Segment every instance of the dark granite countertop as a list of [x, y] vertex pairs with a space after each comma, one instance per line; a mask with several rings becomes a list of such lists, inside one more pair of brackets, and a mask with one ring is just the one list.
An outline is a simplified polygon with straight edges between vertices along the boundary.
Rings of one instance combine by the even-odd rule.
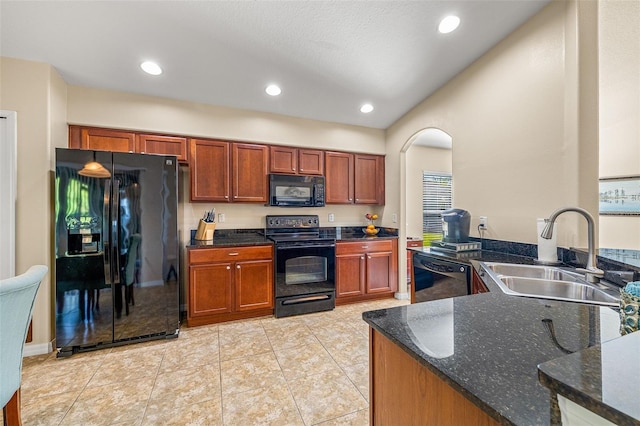
[[568, 398], [618, 425], [640, 425], [640, 398], [638, 392], [637, 375], [640, 364], [640, 332], [635, 332], [617, 339], [605, 342], [601, 345], [546, 362], [539, 366], [540, 381], [551, 390]]
[[[230, 246], [268, 245], [274, 243], [265, 237], [263, 229], [223, 229], [215, 231], [213, 240], [194, 240], [195, 230], [191, 230], [191, 241], [186, 247], [190, 249], [197, 248], [210, 248]], [[383, 239], [398, 239], [397, 230], [388, 228], [380, 228], [380, 232], [375, 236], [369, 236], [364, 234], [360, 227], [342, 227], [339, 233], [336, 232], [336, 228], [321, 228], [320, 232], [320, 236], [324, 238], [335, 238], [337, 242], [344, 241], [349, 241]]]
[[[523, 425], [550, 424], [550, 391], [539, 382], [537, 368], [539, 364], [565, 356], [563, 349], [578, 351], [618, 335], [619, 319], [616, 311], [606, 307], [507, 296], [497, 291], [423, 303], [363, 313], [363, 318], [369, 325], [394, 342], [409, 354], [501, 423]], [[552, 319], [557, 339], [563, 348], [559, 347], [551, 338], [542, 319]]]
[[273, 245], [272, 241], [266, 238], [261, 230], [245, 229], [241, 229], [235, 230], [232, 229], [228, 230], [215, 230], [213, 240], [194, 240], [195, 232], [193, 230], [190, 243], [187, 247], [188, 249], [201, 248], [230, 247], [246, 246], [265, 245]]

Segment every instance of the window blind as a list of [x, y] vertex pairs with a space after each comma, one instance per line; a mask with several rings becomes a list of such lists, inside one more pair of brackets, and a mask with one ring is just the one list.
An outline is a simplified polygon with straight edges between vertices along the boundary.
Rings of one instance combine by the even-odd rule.
[[452, 208], [452, 178], [451, 174], [423, 171], [423, 231], [426, 240], [442, 239], [442, 223], [440, 214], [444, 210]]

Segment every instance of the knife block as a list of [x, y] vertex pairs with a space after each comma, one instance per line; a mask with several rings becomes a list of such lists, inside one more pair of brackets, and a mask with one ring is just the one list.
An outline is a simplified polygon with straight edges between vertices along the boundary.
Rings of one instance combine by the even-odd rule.
[[206, 222], [201, 219], [200, 218], [197, 230], [195, 236], [195, 240], [199, 240], [204, 241], [209, 240], [209, 241], [213, 240], [214, 230], [215, 232], [216, 222]]

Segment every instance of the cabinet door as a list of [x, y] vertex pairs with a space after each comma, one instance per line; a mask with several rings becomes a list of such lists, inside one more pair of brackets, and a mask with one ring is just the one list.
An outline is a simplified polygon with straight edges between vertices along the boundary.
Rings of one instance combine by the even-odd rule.
[[487, 288], [482, 279], [478, 274], [476, 270], [472, 268], [472, 294], [477, 294], [489, 292], [488, 288]]
[[297, 164], [298, 150], [294, 148], [275, 146], [270, 146], [270, 172], [272, 173], [297, 174]]
[[355, 296], [364, 294], [365, 288], [364, 284], [365, 270], [365, 255], [362, 253], [358, 254], [352, 254], [336, 256], [336, 297]]
[[299, 148], [298, 153], [299, 174], [308, 175], [324, 175], [324, 152], [320, 150], [300, 149]]
[[233, 143], [232, 165], [232, 175], [233, 201], [244, 202], [260, 202], [264, 203], [268, 201], [268, 184], [267, 180], [268, 170], [268, 147], [263, 145]]
[[175, 155], [180, 162], [187, 162], [187, 139], [183, 137], [165, 136], [158, 135], [138, 134], [137, 139], [138, 144], [137, 151], [141, 153], [169, 155]]
[[232, 282], [233, 272], [231, 263], [219, 263], [215, 264], [209, 264], [190, 266], [189, 271], [189, 296], [188, 313], [189, 317], [193, 317], [232, 312]]
[[355, 203], [360, 204], [384, 204], [384, 157], [373, 155], [354, 154], [355, 171], [354, 188]]
[[238, 311], [244, 311], [256, 309], [273, 308], [274, 304], [273, 267], [273, 260], [240, 261], [235, 264], [235, 309]]
[[366, 293], [388, 292], [397, 290], [393, 287], [394, 279], [393, 257], [391, 252], [375, 252], [366, 254]]
[[354, 176], [354, 158], [353, 154], [334, 152], [325, 152], [325, 202], [328, 204], [353, 204], [354, 192], [353, 182]]
[[191, 201], [230, 202], [230, 181], [229, 177], [230, 153], [230, 144], [226, 142], [209, 140], [190, 139], [190, 180], [191, 184], [190, 193], [190, 197]]
[[[81, 128], [80, 133], [80, 149], [95, 150], [123, 152], [135, 152], [135, 133], [131, 132], [113, 130], [97, 128]], [[70, 132], [71, 137], [74, 133]], [[70, 146], [72, 145], [70, 140]]]

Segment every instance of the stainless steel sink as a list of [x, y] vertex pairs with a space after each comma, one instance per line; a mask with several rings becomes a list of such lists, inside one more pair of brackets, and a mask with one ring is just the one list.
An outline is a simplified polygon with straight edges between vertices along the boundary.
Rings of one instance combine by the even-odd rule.
[[556, 267], [539, 265], [528, 265], [488, 262], [480, 262], [483, 269], [505, 294], [528, 297], [587, 303], [612, 306], [619, 306], [619, 295], [612, 289], [603, 284], [592, 284], [585, 281], [582, 275]]

